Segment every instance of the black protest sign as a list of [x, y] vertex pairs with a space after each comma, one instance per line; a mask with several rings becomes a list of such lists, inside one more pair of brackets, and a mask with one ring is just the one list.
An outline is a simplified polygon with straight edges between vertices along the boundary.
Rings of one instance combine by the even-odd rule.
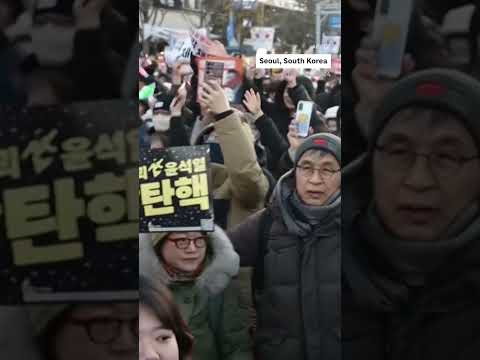
[[142, 149], [139, 167], [140, 193], [140, 232], [175, 231], [213, 231], [214, 221], [213, 204], [209, 183], [209, 165], [210, 157], [208, 144], [199, 146], [174, 147], [158, 150]]
[[138, 281], [138, 169], [138, 119], [134, 101], [130, 105], [123, 100], [77, 104], [61, 107], [50, 107], [27, 110], [13, 107], [1, 107], [0, 138], [0, 286], [2, 286], [1, 303], [76, 301], [92, 301], [135, 298]]

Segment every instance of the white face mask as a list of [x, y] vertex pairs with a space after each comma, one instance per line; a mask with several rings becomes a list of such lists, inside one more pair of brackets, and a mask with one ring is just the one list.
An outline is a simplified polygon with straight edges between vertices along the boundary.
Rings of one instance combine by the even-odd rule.
[[63, 27], [49, 23], [41, 26], [35, 26], [31, 33], [32, 37], [32, 50], [41, 65], [52, 66], [63, 65], [69, 62], [73, 58], [74, 39], [76, 30], [72, 27]]
[[153, 117], [153, 122], [157, 131], [161, 131], [161, 132], [169, 130], [170, 126], [170, 122], [171, 116], [166, 114], [154, 114]]

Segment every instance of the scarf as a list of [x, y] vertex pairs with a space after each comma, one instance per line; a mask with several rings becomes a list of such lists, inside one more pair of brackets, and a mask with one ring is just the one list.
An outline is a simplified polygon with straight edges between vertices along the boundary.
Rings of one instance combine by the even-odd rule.
[[463, 249], [471, 242], [479, 240], [480, 232], [479, 204], [474, 204], [464, 211], [449, 227], [444, 236], [436, 241], [411, 241], [399, 239], [392, 235], [381, 222], [373, 205], [370, 205], [366, 213], [359, 218], [360, 233], [365, 240], [382, 258], [390, 268], [394, 277], [401, 282], [405, 282], [409, 287], [421, 287], [425, 284], [429, 277], [447, 263], [454, 254]]
[[337, 230], [337, 224], [339, 222], [341, 199], [340, 191], [336, 192], [323, 206], [310, 206], [303, 203], [294, 189], [292, 171], [282, 176], [278, 183], [273, 196], [280, 206], [283, 219], [290, 232], [304, 238], [309, 237], [313, 234], [317, 237], [327, 236]]

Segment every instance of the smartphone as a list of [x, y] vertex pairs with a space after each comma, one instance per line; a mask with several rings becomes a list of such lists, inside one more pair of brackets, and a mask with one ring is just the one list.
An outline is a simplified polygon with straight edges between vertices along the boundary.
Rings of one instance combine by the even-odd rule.
[[374, 26], [374, 38], [380, 42], [380, 46], [377, 55], [377, 75], [389, 78], [396, 78], [401, 76], [403, 59], [407, 43], [412, 15], [414, 8], [414, 0], [405, 0], [401, 1], [387, 0], [379, 0], [375, 9]]
[[308, 137], [309, 133], [310, 124], [314, 103], [310, 101], [299, 101], [297, 105], [297, 109], [295, 119], [298, 135], [301, 137]]
[[205, 81], [208, 81], [213, 80], [219, 82], [220, 85], [222, 85], [223, 81], [224, 65], [226, 65], [222, 62], [212, 61], [206, 61], [205, 76]]

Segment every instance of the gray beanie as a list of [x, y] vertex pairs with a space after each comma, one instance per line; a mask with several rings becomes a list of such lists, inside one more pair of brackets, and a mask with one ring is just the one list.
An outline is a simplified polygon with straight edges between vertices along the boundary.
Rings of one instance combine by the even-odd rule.
[[369, 150], [372, 151], [376, 140], [389, 119], [397, 112], [407, 107], [414, 106], [420, 106], [441, 109], [452, 112], [460, 117], [478, 146], [480, 145], [480, 82], [471, 77], [456, 70], [440, 69], [431, 69], [417, 72], [400, 80], [386, 96], [375, 113], [368, 136], [369, 144]]
[[304, 142], [299, 146], [295, 152], [294, 161], [295, 166], [306, 151], [314, 149], [322, 150], [331, 154], [336, 158], [339, 164], [341, 164], [341, 140], [338, 136], [328, 133], [317, 133], [306, 138]]

